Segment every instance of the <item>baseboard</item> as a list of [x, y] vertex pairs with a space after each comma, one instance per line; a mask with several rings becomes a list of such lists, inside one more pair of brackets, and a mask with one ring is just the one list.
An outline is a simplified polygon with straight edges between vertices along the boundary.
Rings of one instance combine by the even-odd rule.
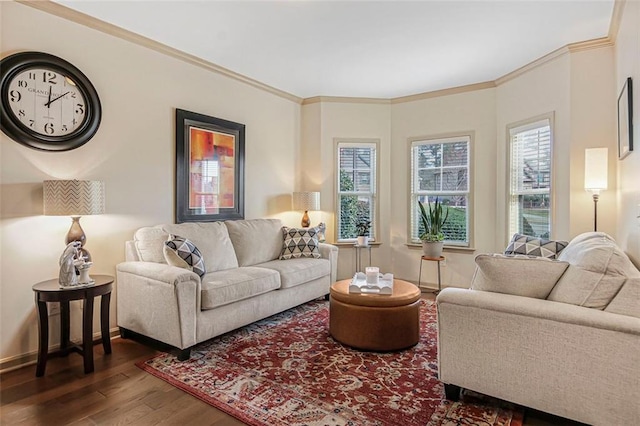
[[[0, 374], [19, 369], [27, 366], [36, 364], [37, 358], [37, 350], [27, 353], [5, 358], [0, 360]], [[119, 337], [119, 329], [118, 327], [110, 329], [109, 334], [111, 339]], [[93, 333], [93, 342], [96, 344], [101, 342], [101, 332]], [[59, 349], [59, 345], [49, 346], [49, 353]]]
[[435, 283], [433, 287], [429, 286], [421, 285], [419, 288], [422, 294], [423, 293], [434, 293], [434, 294], [439, 292], [437, 285]]

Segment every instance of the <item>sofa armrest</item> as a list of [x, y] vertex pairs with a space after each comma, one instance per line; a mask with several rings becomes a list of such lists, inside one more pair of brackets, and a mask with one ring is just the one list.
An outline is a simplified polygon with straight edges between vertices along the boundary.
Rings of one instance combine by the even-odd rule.
[[200, 281], [199, 276], [195, 273], [186, 269], [170, 265], [151, 262], [134, 261], [132, 262], [124, 262], [117, 265], [118, 272], [128, 273], [172, 285], [176, 285], [181, 282], [190, 281]]
[[322, 258], [330, 260], [331, 266], [331, 283], [336, 282], [337, 272], [338, 247], [334, 245], [326, 243], [319, 243], [318, 247]]
[[148, 262], [124, 262], [116, 265], [117, 279], [117, 320], [118, 326], [152, 338], [182, 349], [188, 348], [196, 344], [196, 317], [200, 307], [201, 282], [198, 275], [188, 270], [170, 265]]
[[437, 296], [438, 320], [438, 373], [441, 381], [560, 416], [591, 424], [632, 424], [640, 417], [638, 367], [640, 363], [640, 319], [558, 302], [505, 294], [463, 289], [446, 288]]

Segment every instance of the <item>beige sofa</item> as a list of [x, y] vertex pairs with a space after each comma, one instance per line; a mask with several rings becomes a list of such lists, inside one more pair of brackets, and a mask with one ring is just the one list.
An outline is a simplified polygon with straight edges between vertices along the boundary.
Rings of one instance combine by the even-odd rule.
[[602, 233], [586, 233], [575, 238], [560, 254], [557, 261], [496, 255], [479, 255], [471, 289], [446, 288], [437, 297], [439, 337], [438, 342], [439, 375], [449, 399], [457, 399], [461, 387], [567, 418], [594, 425], [640, 425], [640, 273], [610, 237]]
[[[318, 244], [321, 258], [304, 257], [279, 261], [283, 245], [282, 223], [274, 218], [234, 221], [173, 224], [142, 228], [135, 233], [134, 240], [126, 243], [126, 261], [117, 265], [117, 322], [123, 338], [131, 331], [171, 345], [180, 350], [178, 357], [182, 360], [189, 358], [191, 348], [198, 343], [327, 294], [336, 277], [338, 247], [322, 243]], [[164, 244], [171, 235], [178, 235], [191, 241], [200, 251], [207, 273], [201, 278], [196, 272], [176, 266], [169, 265], [165, 259]]]

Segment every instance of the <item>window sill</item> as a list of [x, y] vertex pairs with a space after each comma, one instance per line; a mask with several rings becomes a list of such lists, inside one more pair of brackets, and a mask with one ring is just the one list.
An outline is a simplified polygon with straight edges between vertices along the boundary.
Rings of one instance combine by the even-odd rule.
[[[476, 251], [476, 249], [472, 247], [453, 246], [449, 245], [445, 245], [443, 249], [446, 252], [461, 252], [472, 253]], [[422, 245], [420, 244], [409, 243], [405, 245], [411, 249], [422, 249]]]

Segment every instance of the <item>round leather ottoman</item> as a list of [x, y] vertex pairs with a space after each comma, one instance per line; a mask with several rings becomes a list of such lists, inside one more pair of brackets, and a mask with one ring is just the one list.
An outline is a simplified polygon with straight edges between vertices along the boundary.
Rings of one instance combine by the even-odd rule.
[[400, 280], [394, 280], [393, 295], [361, 294], [350, 294], [348, 289], [351, 279], [336, 282], [330, 288], [330, 315], [329, 328], [331, 336], [336, 340], [346, 345], [359, 349], [375, 351], [393, 351], [407, 348], [419, 343], [419, 308], [420, 290], [413, 284]]

